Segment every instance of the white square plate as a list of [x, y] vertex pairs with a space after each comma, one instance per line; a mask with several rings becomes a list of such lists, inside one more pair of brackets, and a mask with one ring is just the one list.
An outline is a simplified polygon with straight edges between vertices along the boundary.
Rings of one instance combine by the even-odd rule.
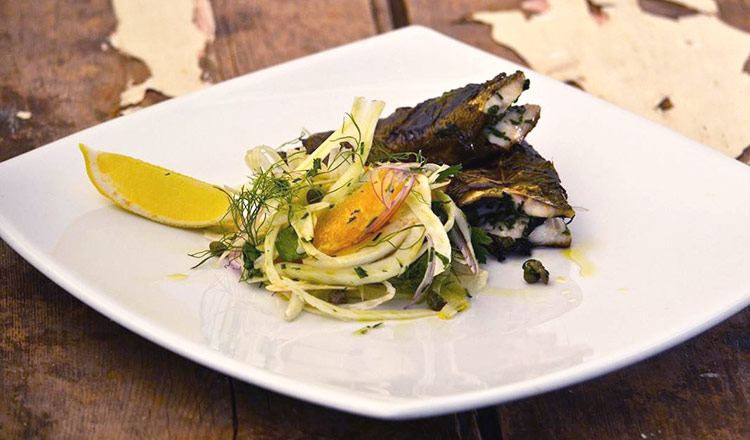
[[[257, 144], [278, 145], [299, 135], [301, 128], [317, 131], [337, 126], [355, 95], [381, 99], [388, 103], [384, 114], [456, 87], [520, 67], [423, 28], [411, 27], [242, 77], [99, 125], [0, 164], [0, 236], [24, 257], [63, 288], [117, 322], [164, 347], [217, 370], [279, 392], [346, 411], [384, 418], [420, 417], [488, 405], [538, 393], [597, 376], [645, 358], [693, 336], [743, 308], [750, 302], [750, 278], [743, 269], [750, 260], [750, 169], [684, 137], [566, 85], [527, 71], [532, 86], [522, 100], [543, 106], [543, 118], [528, 140], [546, 157], [553, 159], [579, 215], [571, 225], [576, 250], [589, 260], [584, 273], [558, 249], [534, 252], [549, 268], [554, 279], [548, 287], [524, 287], [519, 259], [489, 264], [491, 289], [472, 298], [471, 308], [449, 321], [430, 319], [386, 324], [362, 337], [351, 334], [364, 324], [336, 321], [305, 313], [292, 323], [282, 321], [282, 304], [266, 292], [238, 282], [235, 272], [213, 267], [189, 271], [195, 261], [186, 255], [207, 246], [201, 233], [169, 228], [122, 211], [100, 196], [89, 182], [77, 144], [127, 154], [213, 183], [236, 184], [245, 179], [244, 151]], [[168, 274], [187, 273], [186, 280], [173, 281]]]

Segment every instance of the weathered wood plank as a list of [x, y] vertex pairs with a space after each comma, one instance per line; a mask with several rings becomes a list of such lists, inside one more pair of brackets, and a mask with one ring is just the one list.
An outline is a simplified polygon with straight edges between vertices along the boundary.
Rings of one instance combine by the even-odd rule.
[[405, 421], [383, 421], [336, 411], [264, 390], [247, 384], [235, 382], [239, 423], [239, 438], [273, 439], [277, 438], [294, 439], [307, 439], [311, 438], [330, 439], [461, 439], [482, 439], [474, 411], [453, 415]]
[[[474, 22], [468, 19], [473, 12], [515, 9], [520, 8], [521, 0], [403, 0], [409, 23], [427, 26], [474, 46], [495, 54], [508, 60], [527, 65], [523, 58], [523, 54], [517, 54], [510, 49], [500, 45], [490, 38], [489, 28], [482, 24]], [[750, 32], [750, 0], [717, 0], [720, 18], [727, 23], [740, 29]], [[668, 0], [640, 0], [641, 7], [650, 12], [672, 17], [677, 17], [684, 14], [685, 9], [670, 3]], [[594, 2], [605, 4], [607, 2]], [[528, 36], [533, 39], [533, 34]]]
[[[20, 2], [8, 1], [0, 2], [0, 104], [0, 161], [116, 116], [119, 108], [119, 95], [129, 78], [144, 78], [147, 72], [141, 63], [108, 50], [105, 41], [116, 25], [108, 0], [94, 0], [89, 2], [33, 0]], [[31, 118], [26, 121], [15, 116], [19, 111], [31, 111]]]
[[497, 44], [491, 39], [488, 27], [483, 24], [477, 23], [469, 19], [472, 13], [483, 10], [506, 10], [520, 7], [521, 0], [440, 0], [436, 1], [428, 0], [404, 0], [406, 12], [410, 23], [424, 25], [476, 47], [522, 65], [527, 65], [523, 58], [510, 49]]
[[378, 33], [381, 33], [389, 31], [395, 28], [392, 11], [388, 0], [372, 0], [370, 1], [373, 19]]
[[673, 438], [750, 439], [750, 338], [747, 333], [750, 326], [750, 307], [706, 333], [655, 357], [615, 373], [566, 389], [500, 406], [499, 411], [504, 439], [526, 439], [637, 438], [652, 439]]
[[146, 438], [231, 437], [233, 428], [228, 378], [177, 356], [117, 325], [69, 295], [24, 261], [4, 243], [0, 243], [0, 357], [0, 438], [76, 438], [84, 434], [90, 438]]
[[[378, 31], [371, 3], [366, 0], [331, 0], [282, 1], [242, 0], [230, 2], [214, 1], [213, 5], [216, 24], [216, 40], [207, 51], [206, 64], [211, 78], [216, 82], [249, 72], [375, 35]], [[384, 16], [381, 20], [381, 26], [386, 26], [387, 21]]]
[[750, 32], [750, 0], [715, 0], [719, 8], [719, 15], [722, 20], [729, 24], [747, 32]]

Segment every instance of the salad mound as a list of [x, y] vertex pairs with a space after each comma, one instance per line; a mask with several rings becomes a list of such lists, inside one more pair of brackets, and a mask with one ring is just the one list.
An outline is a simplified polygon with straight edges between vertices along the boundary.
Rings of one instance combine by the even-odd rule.
[[[447, 319], [468, 306], [469, 292], [481, 289], [486, 284], [487, 272], [479, 268], [474, 246], [484, 246], [472, 241], [472, 230], [463, 213], [445, 191], [452, 177], [461, 167], [428, 163], [420, 153], [408, 153], [397, 156], [373, 154], [373, 136], [384, 102], [357, 98], [342, 125], [309, 154], [302, 146], [280, 151], [260, 145], [247, 152], [245, 161], [253, 173], [246, 184], [238, 188], [225, 187], [230, 203], [228, 216], [235, 227], [211, 242], [207, 250], [195, 255], [206, 260], [216, 258], [241, 272], [241, 280], [260, 284], [288, 301], [283, 316], [292, 321], [302, 310], [346, 320], [376, 320], [417, 318], [436, 314]], [[389, 302], [389, 307], [378, 307]]]

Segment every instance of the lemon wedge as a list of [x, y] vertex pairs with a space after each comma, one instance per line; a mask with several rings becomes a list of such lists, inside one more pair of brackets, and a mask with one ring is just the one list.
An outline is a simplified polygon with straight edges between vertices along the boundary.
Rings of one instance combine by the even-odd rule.
[[89, 178], [98, 191], [121, 208], [160, 223], [181, 228], [202, 228], [221, 224], [227, 215], [229, 204], [229, 197], [216, 186], [134, 158], [118, 154], [98, 151], [79, 144], [80, 149], [83, 154]]

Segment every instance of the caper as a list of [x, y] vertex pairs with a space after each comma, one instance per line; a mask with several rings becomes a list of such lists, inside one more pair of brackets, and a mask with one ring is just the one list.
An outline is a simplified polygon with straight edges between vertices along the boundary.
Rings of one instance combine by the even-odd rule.
[[525, 268], [523, 275], [525, 281], [530, 284], [533, 284], [539, 281], [539, 274], [532, 270], [526, 270]]
[[546, 285], [549, 281], [549, 273], [540, 261], [533, 259], [529, 259], [523, 263], [522, 268], [524, 272], [523, 276], [525, 281], [530, 284], [534, 284], [540, 281]]
[[224, 253], [227, 249], [227, 248], [226, 244], [220, 241], [212, 241], [209, 245], [209, 250], [211, 255], [214, 256], [219, 256]]
[[435, 311], [439, 311], [448, 303], [438, 294], [431, 291], [427, 295], [427, 303], [430, 309]]
[[312, 188], [307, 191], [306, 197], [308, 204], [310, 204], [317, 203], [321, 201], [323, 197], [323, 193], [320, 189], [316, 188]]

